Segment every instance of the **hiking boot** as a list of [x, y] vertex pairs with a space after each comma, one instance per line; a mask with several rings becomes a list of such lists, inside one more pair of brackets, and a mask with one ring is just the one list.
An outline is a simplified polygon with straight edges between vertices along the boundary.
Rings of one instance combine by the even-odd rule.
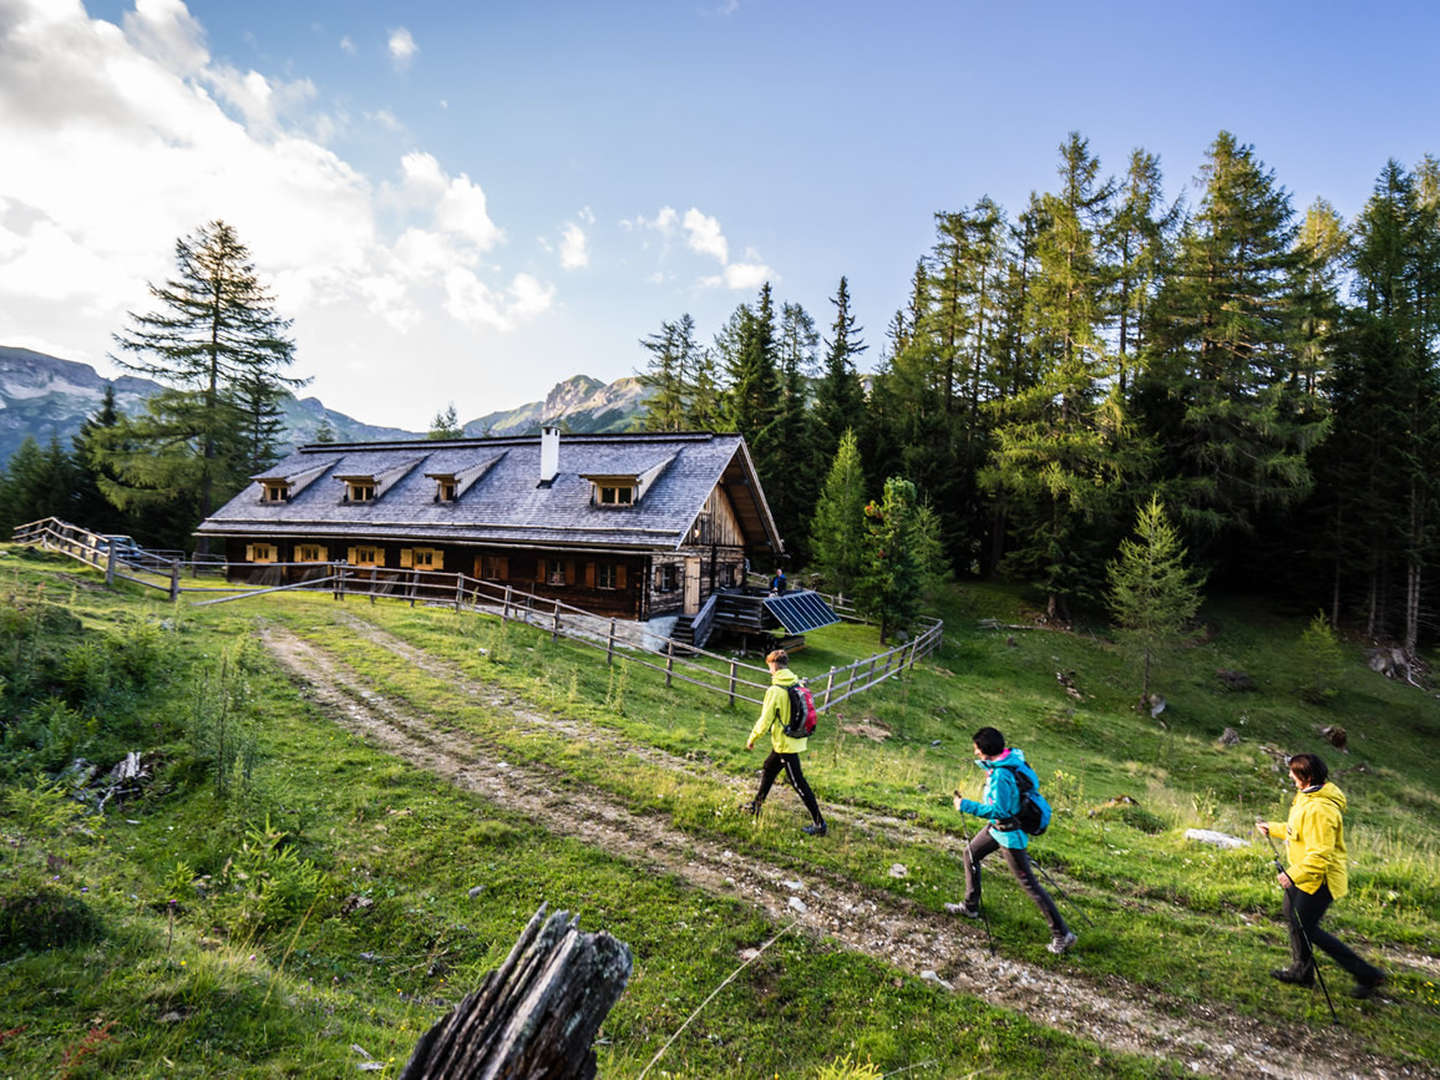
[[1388, 977], [1383, 973], [1379, 973], [1372, 981], [1359, 983], [1350, 990], [1351, 996], [1360, 999], [1367, 999], [1373, 996], [1382, 985], [1388, 981]]
[[820, 837], [826, 836], [828, 832], [827, 825], [823, 822], [809, 825], [802, 828], [802, 832], [809, 835]]
[[761, 807], [753, 801], [741, 805], [738, 809], [742, 813], [755, 817], [759, 815]]
[[973, 905], [966, 902], [960, 903], [947, 903], [945, 906], [947, 911], [953, 914], [957, 914], [972, 919], [978, 919], [982, 916], [978, 905]]
[[1077, 940], [1077, 935], [1072, 931], [1068, 931], [1062, 936], [1055, 936], [1047, 946], [1048, 951], [1054, 954], [1058, 955], [1062, 954], [1075, 944]]
[[1302, 971], [1288, 969], [1275, 969], [1270, 972], [1271, 976], [1280, 982], [1305, 987], [1312, 987], [1315, 982], [1313, 969]]

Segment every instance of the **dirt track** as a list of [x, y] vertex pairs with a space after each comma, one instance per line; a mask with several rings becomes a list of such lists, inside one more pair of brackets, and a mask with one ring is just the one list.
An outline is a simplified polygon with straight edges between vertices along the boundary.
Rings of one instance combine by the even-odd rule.
[[[573, 837], [634, 864], [677, 876], [712, 894], [737, 897], [761, 909], [778, 924], [798, 920], [808, 931], [917, 976], [931, 971], [949, 987], [1012, 1008], [1035, 1022], [1093, 1040], [1109, 1049], [1177, 1060], [1196, 1073], [1225, 1077], [1366, 1078], [1434, 1075], [1369, 1055], [1341, 1030], [1274, 1027], [1206, 1005], [1171, 999], [1119, 979], [1096, 980], [1076, 971], [1054, 970], [1004, 958], [990, 958], [972, 925], [944, 921], [899, 897], [823, 873], [800, 873], [679, 830], [658, 814], [637, 814], [608, 794], [567, 781], [557, 795], [557, 774], [537, 765], [507, 762], [496, 748], [446, 730], [444, 723], [384, 698], [337, 657], [273, 625], [261, 633], [265, 646], [335, 721], [405, 761], [523, 814], [556, 833]], [[347, 617], [353, 630], [475, 698], [484, 707], [504, 710], [522, 724], [543, 724], [568, 736], [640, 756], [663, 768], [705, 774], [732, 786], [736, 779], [572, 719], [540, 714], [506, 692], [465, 678], [459, 671], [360, 619]], [[868, 821], [866, 826], [889, 832], [922, 832], [895, 820]]]

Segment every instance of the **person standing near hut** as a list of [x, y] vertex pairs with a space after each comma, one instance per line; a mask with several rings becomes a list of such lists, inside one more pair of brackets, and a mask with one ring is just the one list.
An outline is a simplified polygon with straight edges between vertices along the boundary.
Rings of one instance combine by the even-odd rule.
[[1265, 835], [1286, 840], [1287, 867], [1275, 876], [1284, 893], [1283, 907], [1288, 925], [1292, 965], [1271, 972], [1272, 976], [1283, 983], [1310, 986], [1315, 982], [1315, 960], [1311, 945], [1320, 947], [1357, 980], [1352, 995], [1368, 999], [1386, 978], [1383, 972], [1368, 963], [1333, 935], [1319, 927], [1320, 920], [1332, 902], [1343, 897], [1348, 890], [1348, 870], [1342, 815], [1348, 804], [1343, 792], [1328, 779], [1328, 768], [1319, 756], [1303, 752], [1290, 758], [1289, 771], [1297, 790], [1286, 822], [1256, 821], [1256, 829]]
[[746, 743], [746, 750], [753, 749], [755, 742], [768, 732], [772, 750], [763, 763], [760, 787], [754, 799], [741, 808], [753, 815], [758, 815], [773, 783], [782, 770], [812, 817], [812, 824], [804, 827], [803, 832], [815, 836], [825, 836], [828, 830], [815, 797], [804, 777], [799, 756], [806, 749], [807, 739], [787, 736], [783, 731], [790, 721], [791, 707], [789, 688], [798, 684], [798, 677], [790, 670], [788, 653], [781, 648], [767, 654], [766, 661], [772, 676], [772, 685], [767, 688], [759, 716]]

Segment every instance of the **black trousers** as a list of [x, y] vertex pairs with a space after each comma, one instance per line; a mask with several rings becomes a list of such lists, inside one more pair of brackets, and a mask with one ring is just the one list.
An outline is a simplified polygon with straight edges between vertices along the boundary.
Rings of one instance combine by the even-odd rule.
[[1332, 902], [1332, 897], [1327, 884], [1323, 884], [1313, 893], [1306, 893], [1295, 886], [1284, 891], [1284, 911], [1288, 927], [1292, 957], [1292, 971], [1303, 976], [1313, 971], [1314, 957], [1297, 927], [1297, 920], [1312, 944], [1324, 951], [1361, 984], [1373, 984], [1381, 975], [1380, 971], [1368, 963], [1333, 935], [1319, 927], [1320, 920]]
[[783, 771], [789, 783], [796, 791], [816, 826], [825, 824], [816, 799], [803, 774], [798, 753], [788, 753], [782, 754], [772, 750], [763, 763], [760, 787], [753, 803], [754, 810], [758, 812], [778, 775]]
[[966, 904], [978, 908], [981, 897], [980, 865], [984, 858], [997, 850], [1004, 852], [1005, 859], [1013, 875], [1044, 915], [1055, 937], [1061, 937], [1069, 932], [1069, 928], [1049, 894], [1040, 884], [1034, 875], [1027, 852], [1023, 849], [1003, 848], [992, 834], [991, 828], [987, 824], [971, 841], [965, 856]]

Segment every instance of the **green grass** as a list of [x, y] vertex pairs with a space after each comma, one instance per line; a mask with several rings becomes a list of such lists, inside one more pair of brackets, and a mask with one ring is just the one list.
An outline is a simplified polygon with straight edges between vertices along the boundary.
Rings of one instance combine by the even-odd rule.
[[[946, 600], [946, 646], [912, 675], [839, 705], [806, 755], [806, 775], [838, 821], [880, 812], [910, 821], [920, 839], [898, 844], [843, 824], [822, 844], [799, 836], [803, 815], [791, 792], [777, 787], [759, 829], [736, 812], [729, 780], [750, 784], [761, 753], [743, 751], [753, 714], [639, 668], [531, 629], [444, 610], [291, 596], [179, 611], [131, 586], [109, 594], [70, 562], [12, 554], [0, 562], [0, 601], [48, 611], [44, 633], [0, 637], [0, 650], [13, 665], [50, 655], [63, 706], [7, 688], [4, 835], [0, 896], [57, 888], [84, 905], [102, 929], [63, 945], [0, 954], [0, 994], [6, 1002], [3, 1050], [16, 1075], [339, 1075], [360, 1062], [352, 1043], [397, 1069], [420, 1032], [499, 961], [541, 898], [632, 944], [637, 973], [603, 1029], [602, 1075], [634, 1076], [705, 995], [777, 928], [746, 908], [619, 862], [379, 755], [329, 722], [254, 648], [236, 647], [264, 617], [333, 652], [382, 694], [447, 722], [516, 761], [543, 763], [681, 829], [798, 869], [813, 867], [907, 897], [937, 913], [961, 892], [961, 867], [924, 837], [960, 835], [948, 792], [978, 789], [968, 734], [990, 722], [1027, 751], [1057, 809], [1057, 821], [1032, 850], [1096, 924], [1064, 962], [1048, 956], [1038, 914], [1005, 874], [988, 873], [986, 899], [1002, 952], [1017, 958], [1156, 987], [1185, 1000], [1321, 1028], [1329, 1017], [1315, 997], [1277, 989], [1264, 974], [1286, 955], [1267, 853], [1214, 851], [1182, 839], [1191, 824], [1245, 833], [1256, 815], [1283, 817], [1289, 789], [1262, 746], [1322, 752], [1348, 794], [1352, 892], [1326, 921], [1365, 953], [1388, 947], [1434, 955], [1440, 942], [1440, 812], [1427, 765], [1440, 741], [1440, 712], [1431, 696], [1368, 673], [1354, 647], [1328, 706], [1301, 700], [1303, 622], [1222, 598], [1205, 611], [1218, 632], [1159, 673], [1166, 728], [1132, 710], [1137, 686], [1113, 648], [1092, 635], [979, 629], [981, 617], [1020, 621], [1024, 595], [1004, 587], [962, 588]], [[658, 1066], [674, 1075], [810, 1075], [847, 1052], [889, 1070], [934, 1059], [938, 1075], [964, 1075], [986, 1062], [992, 1075], [1157, 1075], [1169, 1068], [1116, 1055], [806, 938], [784, 937], [711, 1004]], [[663, 772], [630, 755], [602, 757], [544, 730], [532, 731], [338, 625], [337, 613], [355, 615], [545, 709], [705, 766], [687, 774]], [[128, 749], [161, 748], [160, 778], [143, 799], [104, 816], [47, 823], [32, 778], [82, 756], [106, 765]], [[1373, 1050], [1405, 1060], [1440, 1060], [1440, 998], [1421, 975], [1400, 973], [1386, 1007], [1337, 1000], [1342, 1022]], [[816, 633], [794, 666], [812, 677], [875, 649], [873, 629], [845, 626]], [[1214, 676], [1216, 667], [1243, 667], [1260, 690], [1229, 694]], [[1351, 754], [1336, 754], [1316, 731], [1335, 722], [1349, 729]], [[840, 726], [865, 719], [891, 730], [883, 744], [842, 732]], [[225, 690], [236, 707], [221, 739], [213, 703]], [[1054, 677], [1073, 669], [1086, 700], [1072, 701]], [[1090, 816], [1091, 808], [1125, 794], [1140, 807]], [[1226, 725], [1241, 731], [1241, 745], [1224, 751], [1214, 742]], [[271, 849], [260, 833], [266, 820], [285, 840]], [[886, 873], [897, 860], [911, 869], [903, 881]]]

